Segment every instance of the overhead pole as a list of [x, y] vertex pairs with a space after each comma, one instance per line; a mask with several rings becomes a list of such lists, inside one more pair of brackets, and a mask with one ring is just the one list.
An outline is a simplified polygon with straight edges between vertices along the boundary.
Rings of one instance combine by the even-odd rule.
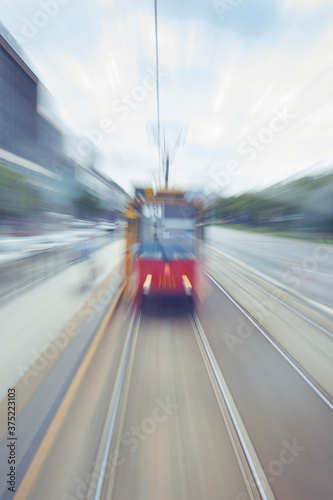
[[158, 29], [157, 6], [157, 0], [154, 0], [155, 27], [155, 43], [156, 65], [156, 86], [157, 108], [157, 121], [158, 143], [158, 153], [159, 165], [159, 169], [161, 169], [161, 161], [160, 138], [160, 110], [159, 101], [160, 103], [159, 94], [159, 64], [158, 41]]
[[167, 153], [166, 158], [166, 164], [165, 181], [165, 189], [168, 190], [169, 171], [169, 153]]

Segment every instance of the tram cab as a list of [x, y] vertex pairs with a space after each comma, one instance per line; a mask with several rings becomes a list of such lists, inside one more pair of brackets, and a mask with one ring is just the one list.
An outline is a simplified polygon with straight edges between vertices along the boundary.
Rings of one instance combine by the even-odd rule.
[[127, 213], [128, 225], [127, 229], [126, 274], [127, 293], [132, 298], [142, 299], [151, 296], [183, 296], [195, 301], [198, 295], [200, 284], [203, 279], [203, 264], [202, 260], [203, 230], [202, 217], [203, 209], [200, 203], [187, 200], [184, 192], [165, 190], [154, 193], [151, 189], [137, 190], [135, 201], [129, 207]]

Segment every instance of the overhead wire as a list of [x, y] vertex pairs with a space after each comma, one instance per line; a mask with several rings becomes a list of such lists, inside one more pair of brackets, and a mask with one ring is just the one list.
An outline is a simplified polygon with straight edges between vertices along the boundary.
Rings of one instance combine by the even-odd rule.
[[160, 104], [159, 93], [159, 64], [158, 41], [158, 27], [157, 4], [157, 0], [154, 0], [154, 5], [155, 27], [155, 43], [156, 65], [156, 86], [157, 108], [157, 124], [158, 146], [158, 153], [159, 169], [161, 169], [161, 160], [160, 137], [160, 107], [159, 102]]

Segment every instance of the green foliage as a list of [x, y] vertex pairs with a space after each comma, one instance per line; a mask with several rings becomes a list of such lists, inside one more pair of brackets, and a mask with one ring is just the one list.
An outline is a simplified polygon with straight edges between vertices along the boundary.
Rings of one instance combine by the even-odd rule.
[[[230, 218], [245, 217], [251, 221], [255, 221], [261, 217], [272, 217], [278, 215], [281, 210], [281, 206], [275, 201], [267, 199], [260, 194], [250, 193], [246, 193], [239, 196], [235, 197], [221, 199], [214, 205], [214, 209], [216, 218]], [[282, 211], [284, 214], [285, 207], [283, 207]]]
[[21, 217], [27, 215], [37, 213], [41, 208], [41, 203], [38, 191], [28, 180], [25, 175], [2, 163], [0, 163], [0, 216], [3, 218], [9, 218], [19, 216]]
[[308, 176], [286, 183], [280, 183], [259, 192], [250, 192], [228, 198], [221, 198], [213, 205], [212, 209], [216, 219], [222, 219], [234, 222], [258, 226], [266, 224], [278, 224], [286, 229], [294, 228], [321, 229], [328, 231], [333, 231], [333, 172], [325, 175], [314, 177]]
[[0, 189], [14, 189], [18, 187], [20, 185], [24, 183], [25, 179], [24, 175], [18, 172], [4, 164], [0, 162]]

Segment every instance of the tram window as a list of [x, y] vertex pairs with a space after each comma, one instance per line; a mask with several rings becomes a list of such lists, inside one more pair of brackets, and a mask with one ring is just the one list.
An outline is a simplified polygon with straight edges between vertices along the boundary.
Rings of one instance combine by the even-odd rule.
[[142, 247], [141, 252], [142, 257], [161, 259], [161, 258], [174, 259], [192, 258], [196, 252], [195, 237], [195, 213], [193, 208], [185, 206], [157, 205], [148, 205], [143, 207], [141, 226]]

